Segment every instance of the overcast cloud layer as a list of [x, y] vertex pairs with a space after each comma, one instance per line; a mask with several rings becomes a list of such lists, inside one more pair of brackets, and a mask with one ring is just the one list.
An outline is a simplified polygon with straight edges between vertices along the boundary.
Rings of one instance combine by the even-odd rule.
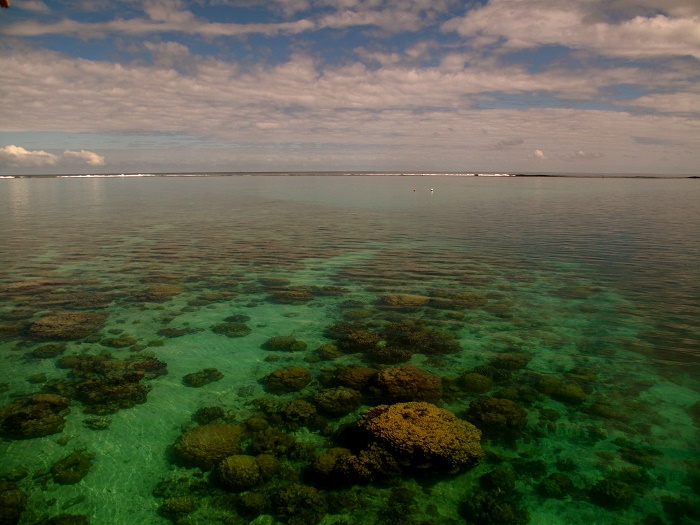
[[695, 0], [502, 0], [466, 2], [449, 0], [234, 0], [150, 0], [45, 2], [13, 0], [0, 14], [0, 174], [231, 171], [345, 171], [463, 172], [696, 173], [700, 171], [700, 4]]

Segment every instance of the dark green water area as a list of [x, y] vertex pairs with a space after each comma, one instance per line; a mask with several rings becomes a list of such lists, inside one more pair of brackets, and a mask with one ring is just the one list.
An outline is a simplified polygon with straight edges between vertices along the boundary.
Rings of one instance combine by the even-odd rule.
[[428, 177], [309, 177], [108, 178], [0, 180], [0, 524], [452, 525], [463, 524], [680, 524], [700, 524], [700, 185], [694, 180], [643, 180]]

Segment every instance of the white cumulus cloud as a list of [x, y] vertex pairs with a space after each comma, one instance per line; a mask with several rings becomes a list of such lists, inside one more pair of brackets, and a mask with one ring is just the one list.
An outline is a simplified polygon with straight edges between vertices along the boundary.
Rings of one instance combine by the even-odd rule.
[[99, 166], [104, 165], [105, 161], [104, 157], [90, 151], [84, 150], [76, 151], [66, 150], [61, 154], [56, 154], [40, 150], [28, 150], [23, 147], [14, 145], [8, 145], [0, 149], [0, 165], [6, 165], [12, 167], [38, 167], [76, 164], [87, 164], [91, 166]]
[[65, 150], [62, 155], [64, 159], [76, 159], [85, 163], [92, 166], [100, 166], [105, 164], [105, 158], [93, 152], [85, 150], [75, 151], [69, 150]]

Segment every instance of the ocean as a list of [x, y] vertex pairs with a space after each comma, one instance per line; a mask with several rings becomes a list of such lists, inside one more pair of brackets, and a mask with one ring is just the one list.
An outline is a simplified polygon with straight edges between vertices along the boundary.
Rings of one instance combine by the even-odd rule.
[[0, 181], [0, 479], [1, 523], [122, 525], [135, 524], [498, 524], [700, 524], [700, 184], [693, 179], [407, 176], [274, 176], [17, 178]]

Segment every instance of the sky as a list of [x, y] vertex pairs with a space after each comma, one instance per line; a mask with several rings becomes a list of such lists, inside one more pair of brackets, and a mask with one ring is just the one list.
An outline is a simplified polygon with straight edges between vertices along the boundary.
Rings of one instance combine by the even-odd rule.
[[244, 0], [11, 0], [10, 8], [0, 10], [0, 174], [329, 171], [700, 174], [700, 2], [696, 0]]

